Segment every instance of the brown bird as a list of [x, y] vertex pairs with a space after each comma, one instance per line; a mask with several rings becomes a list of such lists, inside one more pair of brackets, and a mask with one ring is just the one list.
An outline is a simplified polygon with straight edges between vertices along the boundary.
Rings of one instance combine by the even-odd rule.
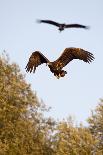
[[65, 24], [58, 23], [54, 21], [50, 20], [37, 20], [38, 23], [44, 23], [51, 24], [60, 28], [58, 29], [60, 32], [64, 30], [66, 28], [80, 28], [89, 29], [89, 26], [87, 26], [79, 24], [67, 24], [63, 23]]
[[55, 76], [59, 79], [60, 77], [64, 77], [67, 72], [61, 69], [64, 67], [71, 61], [74, 59], [77, 59], [82, 60], [87, 63], [90, 63], [94, 58], [93, 54], [80, 48], [66, 48], [58, 59], [52, 62], [49, 61], [41, 52], [37, 51], [33, 52], [29, 59], [29, 60], [26, 67], [26, 71], [31, 73], [32, 71], [35, 72], [36, 68], [37, 67], [42, 64], [45, 63], [47, 64], [50, 69], [51, 72], [54, 73], [54, 77]]

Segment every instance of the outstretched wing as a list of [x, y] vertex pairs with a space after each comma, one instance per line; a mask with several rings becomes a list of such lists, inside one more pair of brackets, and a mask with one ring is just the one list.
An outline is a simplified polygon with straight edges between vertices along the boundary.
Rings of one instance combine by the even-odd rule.
[[71, 61], [74, 59], [84, 60], [82, 61], [89, 63], [94, 59], [94, 58], [93, 54], [80, 48], [66, 48], [60, 57], [55, 61], [53, 63], [61, 69], [65, 66]]
[[60, 24], [54, 21], [50, 20], [37, 20], [37, 22], [41, 23], [45, 23], [54, 25], [59, 27]]
[[49, 61], [41, 52], [37, 51], [35, 51], [35, 53], [34, 51], [30, 57], [25, 69], [26, 69], [26, 71], [31, 73], [32, 71], [35, 72], [36, 68], [37, 67], [42, 64], [44, 63], [48, 63]]
[[89, 26], [87, 26], [79, 24], [68, 24], [64, 26], [67, 28], [80, 28], [89, 29]]

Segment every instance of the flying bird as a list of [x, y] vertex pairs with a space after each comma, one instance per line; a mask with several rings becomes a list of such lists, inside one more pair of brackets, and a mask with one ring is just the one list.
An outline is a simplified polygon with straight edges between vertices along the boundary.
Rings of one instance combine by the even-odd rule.
[[62, 23], [58, 23], [54, 21], [50, 20], [37, 20], [38, 23], [45, 23], [53, 25], [59, 27], [59, 29], [58, 29], [60, 32], [64, 30], [66, 28], [80, 28], [89, 29], [89, 26], [87, 26], [79, 24], [67, 24], [63, 23], [62, 25]]
[[82, 60], [87, 63], [91, 63], [90, 62], [95, 59], [94, 58], [93, 54], [80, 48], [76, 48], [70, 47], [72, 48], [66, 48], [58, 59], [52, 62], [49, 61], [41, 52], [37, 51], [36, 51], [32, 53], [26, 66], [26, 71], [32, 73], [30, 72], [35, 72], [36, 68], [37, 67], [42, 64], [45, 63], [47, 64], [50, 69], [51, 72], [54, 73], [54, 77], [55, 76], [59, 79], [60, 77], [64, 77], [67, 72], [64, 70], [62, 70], [63, 68], [64, 67], [71, 61], [74, 59], [77, 59]]

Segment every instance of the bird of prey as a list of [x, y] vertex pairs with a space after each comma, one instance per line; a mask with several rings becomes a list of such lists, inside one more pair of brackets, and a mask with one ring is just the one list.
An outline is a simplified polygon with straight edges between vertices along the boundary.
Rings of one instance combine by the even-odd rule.
[[57, 22], [50, 20], [37, 20], [38, 23], [45, 23], [53, 25], [59, 27], [59, 29], [58, 29], [60, 32], [64, 30], [66, 28], [82, 28], [87, 29], [90, 27], [88, 26], [87, 26], [79, 24], [72, 24], [58, 23]]
[[52, 62], [49, 61], [41, 52], [37, 51], [33, 52], [29, 59], [29, 60], [26, 66], [26, 71], [31, 73], [32, 71], [35, 72], [36, 68], [37, 67], [42, 64], [45, 63], [47, 64], [50, 69], [51, 72], [54, 73], [54, 77], [55, 76], [59, 79], [60, 77], [64, 77], [67, 72], [64, 70], [62, 70], [63, 68], [64, 67], [71, 61], [74, 59], [77, 59], [82, 60], [87, 63], [90, 63], [94, 58], [93, 54], [89, 52], [84, 50], [84, 49], [79, 48], [75, 48], [71, 47], [72, 48], [66, 48], [58, 59]]

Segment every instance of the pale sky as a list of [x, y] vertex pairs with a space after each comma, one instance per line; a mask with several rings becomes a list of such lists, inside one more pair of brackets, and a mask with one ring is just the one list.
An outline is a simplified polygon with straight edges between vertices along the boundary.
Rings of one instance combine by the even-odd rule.
[[[44, 101], [45, 105], [52, 107], [51, 112], [50, 110], [49, 115], [56, 119], [60, 119], [65, 118], [71, 115], [75, 118], [78, 123], [82, 122], [85, 124], [86, 120], [90, 114], [91, 109], [94, 109], [98, 103], [100, 98], [103, 98], [103, 50], [103, 0], [85, 0], [87, 1], [79, 0], [51, 0], [53, 1], [45, 0], [0, 0], [0, 53], [2, 53], [5, 49], [9, 55], [12, 62], [16, 62], [20, 67], [22, 73], [26, 75], [26, 81], [31, 84], [33, 90], [37, 92], [37, 96]], [[58, 58], [62, 52], [66, 47], [77, 47], [85, 49], [94, 54], [95, 58], [94, 62], [90, 64], [87, 64], [82, 61], [76, 60], [73, 61], [64, 68], [68, 73], [65, 77], [58, 80], [54, 76], [50, 71], [48, 67], [44, 64], [38, 67], [35, 74], [26, 73], [25, 68], [30, 55], [33, 51], [38, 50], [42, 52], [48, 59], [52, 61]], [[78, 29], [67, 29], [60, 33], [55, 26], [50, 25], [46, 24], [40, 24], [36, 23], [36, 19], [48, 19], [56, 21], [62, 23], [76, 23], [85, 25], [90, 26], [90, 30]]]

